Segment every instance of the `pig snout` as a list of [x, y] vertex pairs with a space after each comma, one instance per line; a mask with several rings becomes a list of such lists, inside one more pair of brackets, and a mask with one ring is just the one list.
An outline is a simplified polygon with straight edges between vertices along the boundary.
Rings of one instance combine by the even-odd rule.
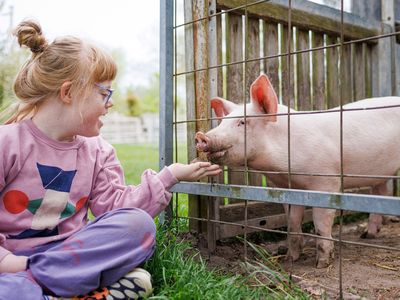
[[199, 131], [200, 132], [197, 132], [195, 136], [196, 146], [197, 150], [203, 152], [208, 152], [209, 150], [209, 146], [210, 140], [204, 133]]

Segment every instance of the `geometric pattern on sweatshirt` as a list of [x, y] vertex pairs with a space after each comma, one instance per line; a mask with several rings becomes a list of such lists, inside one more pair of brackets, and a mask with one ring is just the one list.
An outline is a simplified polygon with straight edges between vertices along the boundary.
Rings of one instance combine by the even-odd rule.
[[31, 228], [24, 231], [17, 235], [10, 235], [9, 238], [16, 239], [20, 239], [36, 237], [45, 237], [58, 235], [58, 225], [60, 220], [71, 216], [81, 209], [87, 201], [88, 197], [83, 197], [77, 202], [76, 207], [69, 202], [69, 196], [73, 180], [77, 171], [66, 171], [57, 167], [44, 165], [37, 163], [37, 167], [45, 193], [43, 198], [29, 200], [28, 196], [24, 192], [17, 190], [8, 191], [4, 196], [4, 205], [8, 213], [17, 214], [27, 210], [33, 214], [32, 223]]

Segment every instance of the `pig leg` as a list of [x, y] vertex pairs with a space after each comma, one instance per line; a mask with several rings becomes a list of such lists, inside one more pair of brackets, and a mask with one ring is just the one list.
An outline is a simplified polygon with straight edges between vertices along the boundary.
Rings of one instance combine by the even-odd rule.
[[[329, 209], [314, 207], [313, 210], [313, 220], [316, 234], [323, 237], [331, 238], [332, 227], [335, 215], [336, 209]], [[316, 268], [324, 268], [328, 267], [330, 263], [333, 258], [334, 242], [332, 241], [317, 238], [316, 243], [317, 252], [316, 263]]]
[[[383, 220], [383, 216], [378, 214], [373, 214], [371, 213], [369, 217], [368, 224], [366, 231], [361, 235], [361, 238], [366, 238], [371, 239], [376, 237], [380, 230], [382, 225]], [[388, 196], [392, 195], [392, 189], [393, 191], [392, 182], [393, 181], [389, 181], [382, 184], [375, 186], [372, 190], [372, 194], [377, 195]]]
[[[287, 218], [288, 226], [290, 232], [295, 233], [302, 233], [302, 222], [304, 214], [305, 207], [297, 205], [291, 205], [289, 210], [289, 205], [284, 205], [285, 210]], [[287, 240], [288, 246], [288, 253], [287, 258], [296, 261], [299, 257], [302, 251], [303, 243], [303, 236], [299, 235], [289, 235]]]

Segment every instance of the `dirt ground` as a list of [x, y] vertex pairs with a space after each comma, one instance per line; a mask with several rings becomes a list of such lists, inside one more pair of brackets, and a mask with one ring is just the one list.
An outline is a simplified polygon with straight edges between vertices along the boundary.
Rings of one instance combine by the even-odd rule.
[[[363, 246], [343, 244], [342, 248], [343, 290], [344, 299], [400, 299], [400, 251], [392, 251]], [[283, 258], [279, 261], [287, 272], [292, 273], [294, 281], [314, 299], [339, 299], [339, 280], [338, 247], [336, 242], [335, 255], [335, 262], [326, 269], [318, 269], [314, 268], [315, 256], [315, 242], [313, 238], [307, 238], [302, 256], [292, 266]], [[191, 239], [193, 245], [199, 249], [202, 255], [208, 262], [209, 268], [216, 268], [229, 273], [243, 273], [244, 248], [243, 243], [234, 238], [217, 242], [217, 249], [212, 255], [208, 252], [205, 240], [190, 234], [185, 237]], [[368, 223], [364, 220], [359, 222], [343, 225], [343, 240], [353, 241], [400, 248], [400, 223], [388, 221], [382, 228], [377, 239], [361, 239], [360, 236]], [[273, 255], [278, 255], [285, 247], [285, 240], [272, 242], [264, 239], [256, 238], [256, 242]], [[333, 229], [333, 236], [338, 237], [339, 226], [335, 225]], [[255, 254], [250, 249], [247, 254], [250, 261]]]

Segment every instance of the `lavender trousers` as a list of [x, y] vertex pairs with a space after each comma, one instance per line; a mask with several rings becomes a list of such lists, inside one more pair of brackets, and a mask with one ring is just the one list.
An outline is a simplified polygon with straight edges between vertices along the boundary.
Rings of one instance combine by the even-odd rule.
[[57, 296], [68, 297], [88, 293], [95, 289], [113, 284], [124, 275], [150, 258], [154, 252], [156, 227], [152, 217], [142, 210], [133, 208], [125, 208], [111, 211], [100, 216], [67, 239], [47, 244], [36, 248], [32, 251], [19, 252], [15, 255], [25, 255], [29, 257], [27, 271], [16, 273], [0, 273], [0, 300], [7, 299], [43, 299], [43, 294], [52, 294]]

